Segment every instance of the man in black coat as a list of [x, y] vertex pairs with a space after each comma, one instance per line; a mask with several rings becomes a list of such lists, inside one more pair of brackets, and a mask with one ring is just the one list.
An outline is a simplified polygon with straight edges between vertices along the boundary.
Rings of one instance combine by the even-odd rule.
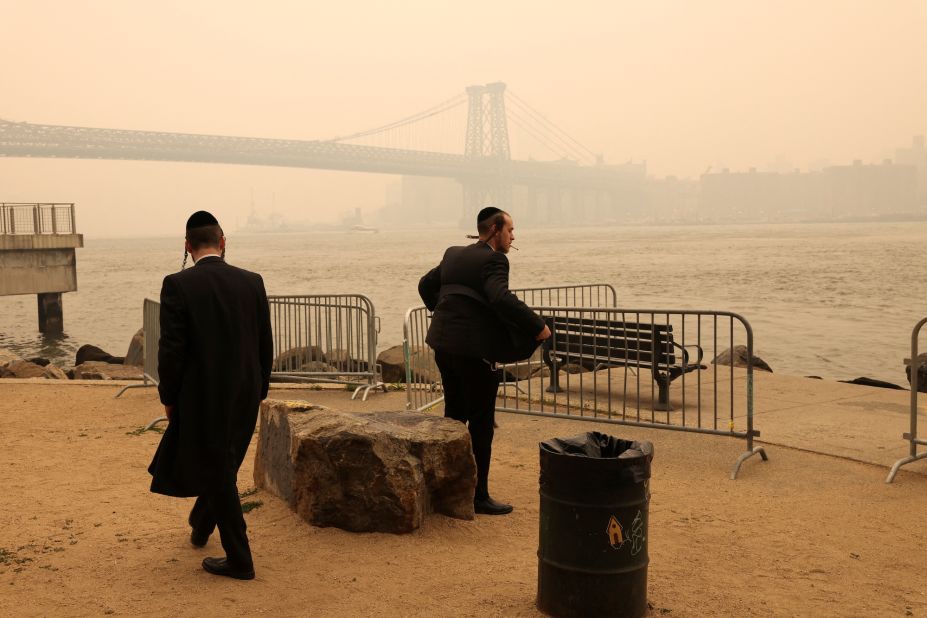
[[159, 354], [158, 358], [159, 394], [169, 422], [150, 467], [152, 492], [179, 497], [198, 496], [189, 517], [192, 544], [202, 548], [217, 525], [226, 558], [204, 558], [203, 568], [211, 573], [242, 579], [254, 579], [253, 563], [237, 488], [237, 474], [254, 433], [260, 401], [267, 397], [272, 360], [272, 339], [268, 301], [261, 276], [229, 265], [224, 261], [225, 239], [216, 219], [206, 211], [197, 211], [187, 222], [185, 250], [194, 258], [195, 266], [164, 278], [161, 294]]
[[514, 239], [514, 224], [509, 214], [494, 207], [486, 207], [477, 216], [478, 241], [472, 245], [447, 249], [440, 264], [421, 278], [418, 289], [423, 302], [434, 314], [425, 340], [434, 350], [444, 389], [445, 416], [468, 424], [477, 470], [477, 481], [474, 503], [477, 514], [508, 514], [513, 506], [496, 501], [489, 496], [488, 481], [494, 426], [495, 403], [501, 376], [495, 362], [514, 360], [518, 355], [514, 348], [525, 348], [523, 358], [527, 358], [540, 340], [550, 337], [550, 331], [540, 316], [532, 311], [509, 290], [509, 264], [506, 256]]

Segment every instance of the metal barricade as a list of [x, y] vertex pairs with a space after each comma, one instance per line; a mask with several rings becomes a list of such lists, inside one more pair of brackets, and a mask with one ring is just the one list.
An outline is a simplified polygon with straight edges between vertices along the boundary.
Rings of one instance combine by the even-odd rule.
[[[425, 342], [431, 313], [423, 306], [409, 308], [405, 315], [403, 344], [405, 357], [406, 377], [407, 408], [422, 412], [444, 401], [440, 375], [434, 360], [434, 352]], [[617, 300], [617, 293], [612, 285], [601, 283], [582, 284], [524, 288], [516, 288], [511, 290], [518, 298], [530, 306], [557, 306], [564, 305], [590, 307], [615, 307]]]
[[269, 296], [274, 345], [273, 375], [276, 381], [337, 383], [356, 386], [352, 399], [362, 392], [364, 401], [373, 389], [387, 390], [380, 378], [381, 373], [376, 360], [378, 322], [372, 302], [366, 296], [355, 294], [331, 295]]
[[920, 387], [920, 378], [919, 373], [922, 363], [918, 356], [918, 340], [921, 329], [927, 321], [927, 316], [916, 324], [912, 331], [911, 340], [910, 375], [910, 425], [909, 432], [903, 434], [903, 439], [909, 442], [909, 456], [898, 460], [893, 465], [886, 479], [886, 483], [891, 483], [899, 470], [902, 466], [927, 457], [927, 450], [918, 454], [918, 445], [927, 447], [927, 440], [918, 437], [918, 395]]
[[594, 284], [567, 285], [544, 287], [520, 288], [511, 290], [518, 298], [530, 306], [561, 306], [584, 307], [617, 307], [617, 294], [613, 286], [609, 284], [594, 283]]
[[[503, 377], [496, 409], [507, 412], [728, 436], [745, 440], [746, 447], [733, 466], [730, 477], [735, 479], [744, 461], [755, 455], [768, 459], [763, 447], [754, 447], [754, 438], [759, 435], [753, 424], [753, 335], [751, 326], [741, 315], [720, 311], [561, 307], [532, 307], [549, 324], [553, 334], [529, 360], [502, 366]], [[426, 347], [420, 335], [425, 308], [415, 308], [407, 314], [408, 350]], [[416, 391], [410, 390], [410, 408], [425, 409], [439, 403], [420, 382]], [[726, 350], [730, 350], [730, 365], [705, 365]], [[407, 370], [410, 387], [416, 375]]]
[[[159, 382], [158, 367], [158, 355], [160, 335], [160, 302], [150, 299], [145, 299], [143, 303], [143, 325], [144, 341], [143, 364], [143, 379], [142, 384], [126, 385], [114, 397], [118, 398], [129, 389], [157, 386]], [[145, 430], [150, 429], [158, 423], [167, 420], [167, 416], [159, 416], [146, 425]]]
[[444, 401], [440, 375], [434, 357], [434, 350], [424, 342], [432, 314], [424, 306], [412, 307], [406, 312], [403, 329], [403, 344], [406, 376], [407, 410], [424, 411]]
[[144, 339], [143, 362], [143, 379], [142, 384], [136, 384], [125, 386], [114, 397], [119, 398], [125, 391], [134, 388], [141, 388], [158, 385], [159, 381], [158, 372], [158, 348], [160, 336], [160, 302], [146, 298], [143, 303], [143, 333]]

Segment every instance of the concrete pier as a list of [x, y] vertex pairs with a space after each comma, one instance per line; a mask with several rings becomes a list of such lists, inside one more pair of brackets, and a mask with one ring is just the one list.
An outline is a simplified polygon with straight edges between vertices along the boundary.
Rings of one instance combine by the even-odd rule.
[[73, 204], [4, 204], [0, 205], [0, 295], [37, 294], [39, 331], [48, 334], [63, 333], [63, 312], [62, 293], [77, 290], [76, 266], [76, 248], [83, 248], [83, 236], [75, 233]]

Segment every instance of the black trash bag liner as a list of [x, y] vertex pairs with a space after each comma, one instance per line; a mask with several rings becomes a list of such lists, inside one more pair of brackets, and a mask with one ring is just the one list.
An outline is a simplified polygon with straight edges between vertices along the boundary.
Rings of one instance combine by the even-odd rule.
[[653, 455], [653, 443], [626, 440], [598, 432], [593, 431], [566, 438], [552, 438], [539, 443], [541, 455], [541, 483], [558, 482], [558, 478], [580, 486], [597, 483], [607, 485], [626, 482], [640, 483], [650, 478]]
[[627, 458], [648, 456], [652, 459], [653, 444], [649, 442], [638, 442], [626, 440], [598, 432], [593, 431], [566, 438], [553, 438], [540, 443], [541, 448], [550, 452], [559, 454], [601, 458]]

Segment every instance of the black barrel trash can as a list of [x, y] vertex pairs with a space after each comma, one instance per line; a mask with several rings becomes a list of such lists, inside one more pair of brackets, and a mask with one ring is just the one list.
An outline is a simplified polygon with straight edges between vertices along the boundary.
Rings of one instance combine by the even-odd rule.
[[540, 498], [539, 563], [537, 605], [540, 610], [558, 618], [596, 616], [638, 618], [647, 612], [648, 523], [649, 483], [653, 453], [653, 443], [624, 440], [597, 432], [589, 432], [569, 438], [554, 438], [540, 443]]

